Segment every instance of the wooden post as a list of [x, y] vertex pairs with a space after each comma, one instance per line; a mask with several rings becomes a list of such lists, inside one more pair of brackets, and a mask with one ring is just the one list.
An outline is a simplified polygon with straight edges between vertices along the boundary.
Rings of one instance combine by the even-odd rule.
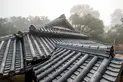
[[25, 72], [25, 82], [33, 82], [33, 79], [32, 70], [28, 70], [30, 71]]

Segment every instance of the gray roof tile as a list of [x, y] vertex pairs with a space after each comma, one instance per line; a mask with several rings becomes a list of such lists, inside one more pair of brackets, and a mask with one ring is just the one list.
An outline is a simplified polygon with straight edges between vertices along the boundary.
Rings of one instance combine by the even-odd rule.
[[[119, 73], [119, 70], [117, 73], [109, 70], [107, 70], [111, 68], [110, 66], [112, 58], [98, 58], [98, 56], [94, 56], [90, 54], [86, 54], [81, 52], [69, 50], [68, 49], [64, 49], [62, 48], [60, 52], [60, 48], [58, 48], [53, 52], [57, 52], [59, 49], [60, 54], [56, 53], [52, 56], [50, 60], [46, 61], [48, 62], [44, 64], [42, 64], [38, 66], [33, 67], [34, 73], [35, 71], [35, 76], [36, 76], [38, 81], [41, 82], [47, 82], [51, 81], [56, 82], [63, 82], [67, 81], [71, 82], [73, 81], [77, 82], [84, 81], [97, 82], [106, 80], [107, 82], [110, 81], [116, 81], [116, 79]], [[117, 65], [121, 65], [119, 66], [123, 65], [121, 63]], [[57, 58], [55, 57], [56, 55], [57, 57]], [[40, 68], [41, 67], [43, 68]], [[108, 77], [110, 78], [107, 78]], [[111, 79], [112, 78], [114, 79]]]
[[[25, 32], [24, 35], [22, 32], [18, 32], [18, 34], [14, 34], [14, 37], [13, 35], [0, 38], [0, 78], [7, 75], [11, 76], [15, 74], [24, 73], [24, 69], [29, 70], [33, 68], [33, 70], [35, 81], [44, 82], [66, 82], [64, 81], [73, 82], [100, 82], [98, 81], [105, 82], [115, 82], [118, 78], [122, 70], [122, 64], [123, 62], [121, 61], [116, 60], [114, 56], [114, 51], [113, 46], [105, 45], [99, 42], [92, 40], [88, 39], [88, 36], [79, 33], [72, 29], [70, 25], [66, 20], [65, 18], [61, 16], [56, 20], [39, 29], [36, 29], [32, 24], [30, 27], [29, 32]], [[64, 28], [67, 28], [63, 26], [69, 26], [70, 28], [66, 29]], [[66, 25], [60, 25], [64, 23]]]
[[7, 75], [11, 76], [15, 74], [24, 72], [23, 55], [22, 48], [22, 44], [20, 40], [15, 37], [11, 38], [6, 39], [8, 38], [5, 39], [1, 39], [0, 46], [0, 78], [1, 78], [5, 75], [6, 76]]
[[24, 45], [26, 57], [27, 62], [28, 61], [35, 61], [39, 59], [43, 59], [51, 56], [50, 53], [52, 53], [56, 46], [55, 42], [56, 44], [56, 41], [60, 40], [56, 38], [44, 37], [35, 36], [30, 34], [27, 34], [24, 38]]

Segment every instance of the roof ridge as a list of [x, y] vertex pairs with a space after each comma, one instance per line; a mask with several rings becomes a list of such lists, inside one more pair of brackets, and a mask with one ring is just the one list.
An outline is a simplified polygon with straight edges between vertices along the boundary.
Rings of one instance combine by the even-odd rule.
[[[78, 44], [68, 43], [64, 42], [66, 43], [58, 42], [57, 43], [57, 47], [61, 47], [70, 49], [75, 50], [76, 50], [89, 53], [94, 54], [96, 54], [103, 57], [108, 57], [112, 56], [113, 58], [114, 54], [113, 46], [109, 46], [105, 45], [101, 46], [102, 45], [98, 46], [90, 45]], [[102, 52], [103, 50], [103, 54]], [[96, 50], [96, 51], [95, 52], [95, 50]]]
[[80, 38], [87, 38], [89, 37], [83, 34], [81, 34], [71, 30], [71, 31], [66, 30], [65, 32], [65, 30], [61, 30], [52, 28], [47, 28], [43, 27], [39, 29], [36, 29], [32, 24], [29, 28], [29, 31], [30, 33], [36, 35], [34, 34], [38, 35], [36, 34], [40, 35], [44, 36], [42, 35], [48, 36], [52, 36], [53, 38], [53, 35], [59, 37], [64, 37], [71, 38], [69, 37]]
[[65, 14], [63, 14], [61, 15], [55, 19], [53, 20], [49, 23], [45, 25], [47, 27], [56, 25], [61, 22], [63, 22], [67, 24], [69, 28], [69, 29], [74, 30], [74, 29], [71, 24], [67, 21]]

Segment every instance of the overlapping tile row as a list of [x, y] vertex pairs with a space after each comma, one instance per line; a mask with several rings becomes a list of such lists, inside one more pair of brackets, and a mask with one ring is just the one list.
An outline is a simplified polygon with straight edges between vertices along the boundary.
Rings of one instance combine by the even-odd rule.
[[11, 76], [15, 74], [22, 73], [24, 72], [23, 56], [22, 47], [22, 42], [16, 38], [10, 38], [12, 39], [1, 40], [0, 43], [0, 78], [2, 78], [4, 76], [10, 75]]
[[57, 26], [54, 26], [58, 28], [50, 28], [42, 27], [41, 26], [40, 31], [46, 32], [50, 32], [60, 34], [75, 34], [73, 33], [77, 34], [82, 35], [80, 34], [79, 33], [72, 30], [58, 29], [61, 27]]
[[[36, 78], [37, 82], [68, 82], [98, 82], [103, 79], [100, 78], [104, 77], [105, 74], [112, 63], [109, 63], [113, 61], [112, 58], [113, 57], [107, 58], [101, 58], [98, 56], [85, 53], [68, 49], [62, 48], [58, 48], [53, 52], [53, 56], [49, 60], [42, 64], [36, 65], [38, 66], [33, 67], [34, 74]], [[120, 63], [119, 66], [122, 66]], [[114, 62], [117, 63], [117, 61]], [[117, 74], [116, 77], [118, 76]], [[108, 80], [111, 81], [113, 80]], [[115, 73], [114, 71], [113, 73]]]
[[25, 38], [24, 36], [24, 47], [26, 59], [26, 61], [35, 61], [39, 59], [43, 59], [52, 56], [50, 54], [52, 53], [56, 46], [56, 42], [61, 41], [59, 38], [55, 38], [43, 37], [35, 36], [31, 34], [27, 33], [29, 34], [26, 34]]
[[[87, 44], [75, 43], [71, 42], [68, 40], [69, 41], [65, 40], [62, 40], [62, 42], [57, 42], [57, 46], [60, 47], [68, 48], [69, 49], [78, 50], [88, 53], [92, 54], [96, 55], [94, 54], [101, 56], [107, 57], [112, 56], [114, 56], [113, 50], [113, 46], [101, 45], [95, 45]], [[77, 41], [77, 40], [76, 39], [76, 41]]]
[[61, 39], [66, 43], [78, 44], [83, 45], [81, 44], [86, 45], [90, 45], [99, 46], [103, 46], [105, 45], [100, 42], [97, 42], [93, 40], [87, 39], [74, 39], [70, 38], [72, 39]]
[[40, 29], [36, 29], [34, 26], [30, 26], [30, 32], [36, 34], [46, 34], [49, 35], [47, 36], [54, 35], [58, 37], [64, 37], [71, 38], [69, 37], [82, 38], [88, 38], [86, 35], [82, 34], [80, 34], [80, 33], [73, 30], [63, 30], [54, 28], [50, 28], [42, 27]]
[[[82, 34], [81, 34], [78, 32], [71, 30], [63, 30], [56, 28], [47, 28], [43, 27], [39, 29], [41, 30], [39, 31], [49, 32], [58, 34], [65, 35], [76, 36], [80, 36], [85, 37], [83, 36], [88, 37], [86, 35]], [[57, 25], [56, 27], [58, 27]]]
[[106, 69], [106, 70], [100, 81], [101, 82], [110, 82], [108, 81], [115, 82], [120, 82], [119, 78], [122, 78], [120, 76], [122, 72], [123, 67], [122, 66], [123, 61], [119, 60], [121, 61], [115, 60], [115, 56], [111, 61], [109, 65]]

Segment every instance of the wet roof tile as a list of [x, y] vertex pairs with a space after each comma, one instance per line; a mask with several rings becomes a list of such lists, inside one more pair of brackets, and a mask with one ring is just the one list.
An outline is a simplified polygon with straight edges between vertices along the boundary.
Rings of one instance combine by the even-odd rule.
[[44, 37], [40, 37], [29, 34], [27, 34], [24, 38], [24, 44], [26, 59], [28, 61], [35, 61], [39, 59], [47, 58], [51, 56], [50, 53], [52, 53], [56, 46], [56, 42], [60, 40], [56, 38]]
[[20, 73], [24, 71], [23, 57], [22, 46], [22, 42], [16, 38], [14, 36], [13, 38], [9, 38], [5, 40], [6, 39], [1, 40], [0, 43], [0, 77], [4, 76], [5, 75], [11, 75], [9, 76], [16, 74], [16, 73]]
[[[98, 82], [103, 80], [103, 78], [107, 81], [115, 81], [118, 75], [119, 71], [117, 69], [117, 73], [113, 72], [114, 71], [110, 71], [106, 68], [110, 68], [110, 65], [113, 63], [109, 63], [112, 61], [112, 58], [100, 58], [97, 56], [96, 55], [94, 56], [90, 54], [88, 54], [73, 50], [62, 48], [58, 51], [59, 48], [54, 51], [54, 55], [45, 63], [37, 65], [38, 66], [33, 67], [33, 70], [38, 81], [41, 82], [51, 82], [49, 81], [58, 82], [62, 82], [66, 81], [70, 82], [74, 81], [73, 82], [87, 81], [94, 82]], [[119, 66], [122, 66], [122, 64], [119, 64]], [[112, 79], [109, 79], [112, 78], [112, 77], [116, 77]], [[107, 79], [107, 76], [109, 77], [111, 77]], [[117, 62], [116, 60], [115, 62]]]
[[[67, 27], [62, 27], [67, 25], [60, 25], [66, 22], [62, 16], [56, 20], [52, 22], [48, 25], [48, 24], [40, 29], [36, 29], [32, 24], [28, 32], [24, 33], [23, 37], [23, 33], [20, 32], [14, 36], [12, 35], [0, 38], [0, 78], [7, 75], [11, 76], [15, 74], [24, 73], [24, 70], [33, 68], [34, 76], [36, 77], [34, 81], [45, 82], [66, 82], [64, 81], [73, 82], [100, 82], [98, 81], [105, 82], [109, 82], [116, 81], [122, 70], [122, 61], [118, 61], [115, 59], [113, 46], [106, 45], [96, 41], [88, 39], [88, 36], [79, 33], [72, 29], [70, 25], [67, 23], [70, 28], [64, 29]], [[35, 66], [31, 63], [27, 63], [28, 61], [31, 62], [36, 61]], [[47, 60], [42, 62], [42, 59], [47, 59]], [[59, 23], [61, 24], [56, 24]]]

